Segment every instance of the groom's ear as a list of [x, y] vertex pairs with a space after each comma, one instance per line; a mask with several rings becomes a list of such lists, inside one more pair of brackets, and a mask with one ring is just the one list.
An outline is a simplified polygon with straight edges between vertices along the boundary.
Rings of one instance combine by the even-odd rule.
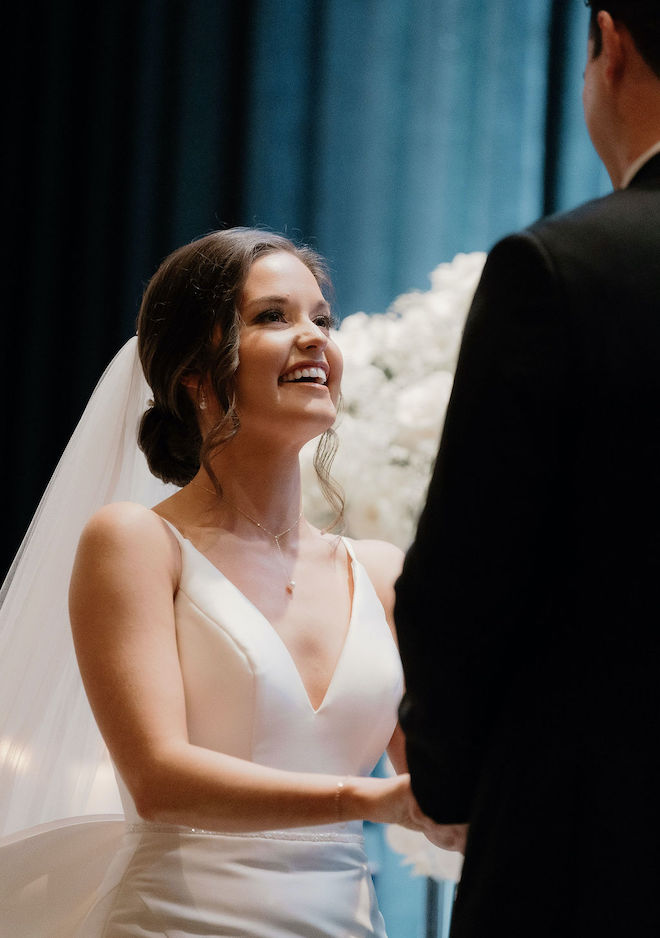
[[611, 85], [616, 83], [623, 73], [626, 62], [628, 49], [632, 39], [628, 31], [624, 25], [614, 20], [607, 11], [600, 10], [597, 19], [602, 39], [602, 46], [600, 54], [602, 56], [605, 76]]

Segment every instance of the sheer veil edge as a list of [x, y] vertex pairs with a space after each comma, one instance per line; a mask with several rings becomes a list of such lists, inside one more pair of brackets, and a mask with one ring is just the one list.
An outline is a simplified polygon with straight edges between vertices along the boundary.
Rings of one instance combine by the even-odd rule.
[[137, 337], [133, 337], [123, 346], [102, 375], [46, 489], [0, 592], [0, 660], [3, 664], [0, 685], [0, 836], [65, 817], [121, 812], [121, 804], [109, 757], [88, 705], [76, 663], [70, 631], [67, 603], [68, 585], [79, 536], [89, 516], [106, 503], [129, 500], [151, 507], [176, 490], [152, 476], [137, 443], [137, 426], [151, 396], [137, 354]]

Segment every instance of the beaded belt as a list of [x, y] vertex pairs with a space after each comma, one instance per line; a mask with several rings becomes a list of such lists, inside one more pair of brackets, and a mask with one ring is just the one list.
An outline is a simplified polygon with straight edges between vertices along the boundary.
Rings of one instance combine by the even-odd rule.
[[130, 833], [166, 833], [229, 837], [233, 838], [250, 839], [282, 840], [303, 842], [352, 843], [362, 844], [364, 839], [362, 834], [345, 831], [314, 831], [298, 829], [275, 830], [259, 832], [235, 832], [215, 831], [197, 828], [189, 828], [184, 826], [160, 824], [145, 821], [126, 824], [126, 830]]

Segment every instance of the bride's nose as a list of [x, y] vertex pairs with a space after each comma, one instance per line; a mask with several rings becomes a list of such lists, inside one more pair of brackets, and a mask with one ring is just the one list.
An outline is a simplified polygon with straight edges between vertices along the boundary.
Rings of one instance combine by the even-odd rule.
[[300, 348], [325, 348], [328, 342], [329, 337], [325, 331], [315, 323], [308, 319], [305, 323], [302, 323], [297, 333], [296, 342]]

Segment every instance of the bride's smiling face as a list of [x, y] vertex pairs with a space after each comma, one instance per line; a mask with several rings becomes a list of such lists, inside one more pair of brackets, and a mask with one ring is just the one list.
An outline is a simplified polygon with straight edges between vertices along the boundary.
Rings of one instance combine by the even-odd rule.
[[281, 251], [259, 257], [252, 265], [246, 279], [239, 304], [239, 310], [242, 321], [239, 348], [239, 364], [235, 380], [238, 413], [243, 427], [267, 434], [284, 427], [291, 442], [310, 439], [332, 426], [336, 416], [342, 370], [342, 355], [329, 333], [332, 321], [330, 309], [311, 270], [292, 253]]

